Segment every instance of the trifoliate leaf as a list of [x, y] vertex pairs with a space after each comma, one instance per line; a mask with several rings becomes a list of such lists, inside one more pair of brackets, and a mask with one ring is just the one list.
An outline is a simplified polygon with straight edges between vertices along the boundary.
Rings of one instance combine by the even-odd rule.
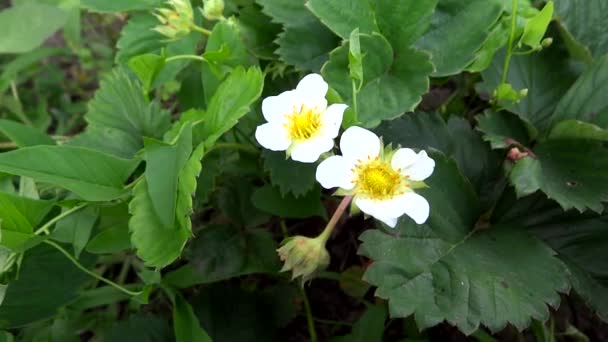
[[500, 330], [510, 323], [521, 330], [529, 325], [532, 319], [544, 320], [549, 317], [548, 303], [556, 308], [560, 299], [558, 291], [566, 291], [568, 287], [566, 268], [561, 261], [554, 257], [552, 250], [515, 226], [491, 227], [483, 230], [476, 224], [480, 213], [477, 208], [478, 204], [470, 186], [459, 173], [454, 163], [439, 154], [432, 154], [436, 164], [435, 172], [427, 181], [429, 188], [419, 191], [431, 203], [431, 216], [425, 225], [416, 225], [408, 218], [401, 218], [396, 231], [367, 230], [359, 237], [363, 242], [359, 252], [373, 260], [363, 279], [378, 287], [375, 295], [388, 300], [391, 317], [405, 317], [413, 315], [420, 330], [447, 321], [466, 334], [471, 334], [483, 324], [494, 331]]
[[538, 145], [533, 149], [534, 155], [530, 155], [517, 161], [509, 176], [511, 183], [515, 186], [518, 196], [525, 196], [539, 190], [543, 191], [548, 197], [558, 202], [564, 210], [575, 208], [581, 212], [590, 209], [601, 214], [603, 210], [603, 202], [608, 201], [608, 174], [600, 171], [608, 169], [608, 150], [597, 142], [584, 140], [549, 140]]
[[264, 150], [262, 154], [264, 159], [264, 169], [270, 173], [270, 179], [273, 185], [278, 186], [282, 195], [290, 193], [297, 197], [305, 194], [315, 185], [316, 181], [315, 175], [316, 169], [315, 164], [300, 163], [286, 158], [285, 152], [276, 152]]

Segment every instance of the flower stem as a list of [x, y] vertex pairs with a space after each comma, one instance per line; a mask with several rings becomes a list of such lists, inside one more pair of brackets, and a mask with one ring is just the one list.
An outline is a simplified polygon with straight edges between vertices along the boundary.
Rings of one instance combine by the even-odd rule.
[[210, 36], [212, 32], [211, 31], [201, 27], [193, 24], [191, 28], [194, 30], [199, 32], [206, 36]]
[[83, 203], [64, 212], [50, 220], [44, 225], [42, 227], [35, 231], [35, 235], [38, 235], [42, 233], [49, 234], [50, 234], [49, 228], [54, 224], [64, 218], [72, 214], [88, 205], [88, 203]]
[[311, 306], [304, 288], [301, 288], [301, 291], [307, 319], [309, 333], [311, 342], [317, 342], [317, 336], [315, 328], [314, 319], [313, 315], [312, 314]]
[[334, 213], [324, 230], [319, 236], [319, 239], [322, 240], [323, 244], [328, 240], [336, 224], [352, 200], [352, 196], [345, 196]]
[[511, 25], [510, 32], [505, 59], [504, 61], [503, 70], [501, 81], [501, 84], [506, 84], [510, 63], [511, 58], [513, 54], [513, 44], [515, 37], [515, 31], [516, 25], [518, 4], [518, 0], [512, 0]]
[[44, 240], [43, 242], [53, 247], [63, 254], [67, 258], [79, 269], [92, 277], [113, 287], [122, 292], [131, 296], [136, 296], [141, 294], [140, 290], [137, 292], [131, 291], [116, 283], [108, 279], [103, 277], [88, 269], [84, 266], [75, 258], [67, 251], [59, 245], [51, 240]]
[[194, 55], [175, 55], [177, 56], [173, 56], [166, 59], [165, 62], [169, 62], [177, 60], [186, 59], [191, 59], [201, 61], [205, 61], [205, 60], [202, 56]]

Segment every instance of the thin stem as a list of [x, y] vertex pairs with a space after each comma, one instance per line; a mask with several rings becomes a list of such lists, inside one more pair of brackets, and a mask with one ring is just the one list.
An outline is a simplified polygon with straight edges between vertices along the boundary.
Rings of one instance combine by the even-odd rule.
[[15, 143], [11, 142], [0, 142], [0, 149], [14, 149], [18, 147]]
[[512, 6], [510, 35], [509, 37], [507, 49], [503, 67], [503, 71], [501, 81], [501, 85], [506, 83], [511, 59], [513, 52], [513, 44], [515, 37], [515, 33], [517, 14], [518, 4], [518, 0], [512, 0]]
[[64, 212], [50, 220], [44, 225], [42, 227], [35, 231], [35, 235], [38, 235], [44, 232], [46, 235], [50, 234], [49, 228], [54, 224], [64, 218], [83, 208], [89, 204], [87, 203], [83, 203]]
[[358, 111], [357, 98], [358, 90], [355, 84], [355, 80], [353, 79], [351, 80], [352, 86], [352, 91], [353, 105], [353, 109], [355, 113], [355, 117], [358, 118]]
[[210, 36], [212, 32], [211, 31], [193, 24], [191, 27], [192, 29], [201, 33], [207, 36]]
[[315, 328], [314, 319], [314, 318], [312, 314], [311, 306], [304, 288], [301, 288], [301, 291], [305, 308], [305, 310], [308, 326], [309, 333], [311, 342], [317, 342], [317, 336]]
[[176, 55], [178, 56], [173, 56], [166, 59], [165, 61], [166, 63], [177, 60], [187, 59], [191, 59], [201, 61], [205, 61], [205, 60], [202, 56], [194, 55]]
[[18, 116], [20, 120], [28, 126], [33, 126], [33, 124], [31, 120], [25, 115], [23, 111], [23, 107], [20, 99], [16, 85], [14, 81], [11, 81], [11, 91], [14, 98], [17, 104], [17, 109], [14, 113]]
[[92, 271], [88, 269], [84, 266], [75, 258], [67, 251], [59, 245], [51, 240], [44, 240], [43, 242], [53, 247], [63, 254], [67, 258], [79, 269], [92, 277], [113, 287], [122, 292], [131, 296], [138, 296], [143, 292], [139, 291], [137, 292], [131, 291], [120, 285], [104, 277], [99, 275]]
[[323, 245], [328, 240], [336, 224], [352, 200], [352, 196], [345, 196], [334, 213], [324, 230], [319, 237], [323, 242]]
[[250, 146], [242, 144], [236, 143], [216, 143], [212, 148], [207, 151], [207, 153], [209, 153], [215, 150], [222, 149], [233, 149], [256, 155], [260, 153], [258, 150]]
[[290, 236], [289, 235], [288, 229], [284, 220], [282, 218], [280, 221], [280, 226], [282, 234], [284, 239], [286, 239]]

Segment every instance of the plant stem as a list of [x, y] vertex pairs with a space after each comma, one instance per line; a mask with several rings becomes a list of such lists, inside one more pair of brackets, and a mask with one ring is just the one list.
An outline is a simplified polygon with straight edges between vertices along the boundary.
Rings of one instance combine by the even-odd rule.
[[49, 228], [54, 224], [60, 220], [66, 217], [83, 208], [89, 204], [87, 203], [83, 203], [64, 212], [50, 220], [44, 225], [42, 227], [35, 231], [35, 235], [39, 235], [41, 233], [50, 234]]
[[329, 238], [336, 224], [344, 212], [347, 207], [350, 203], [352, 199], [352, 196], [345, 196], [334, 213], [324, 230], [319, 236], [322, 241], [324, 245]]
[[306, 315], [308, 326], [309, 333], [311, 342], [317, 342], [317, 336], [315, 328], [314, 319], [313, 315], [312, 314], [311, 306], [304, 288], [301, 288], [301, 291], [305, 308]]
[[14, 98], [17, 104], [17, 108], [14, 112], [25, 125], [32, 127], [33, 125], [32, 121], [26, 116], [23, 110], [23, 106], [20, 99], [16, 85], [14, 81], [11, 81], [11, 91]]
[[11, 142], [0, 142], [0, 150], [9, 149], [14, 149], [18, 147], [15, 143]]
[[193, 24], [191, 27], [192, 29], [201, 33], [205, 35], [206, 36], [210, 36], [212, 32], [211, 31]]
[[178, 56], [173, 56], [166, 59], [165, 61], [166, 63], [177, 60], [186, 59], [191, 59], [201, 61], [201, 62], [206, 60], [201, 56], [195, 55], [176, 55]]
[[511, 24], [510, 33], [506, 54], [503, 67], [503, 71], [501, 80], [501, 84], [506, 84], [509, 69], [510, 61], [513, 54], [513, 44], [515, 37], [515, 33], [517, 14], [518, 4], [518, 0], [512, 0]]
[[136, 296], [142, 293], [138, 292], [131, 291], [116, 283], [110, 280], [91, 271], [84, 266], [75, 258], [67, 251], [59, 245], [51, 240], [44, 240], [43, 242], [53, 247], [63, 254], [67, 258], [79, 269], [92, 277], [113, 287], [122, 292], [131, 296]]
[[357, 98], [358, 90], [355, 84], [355, 80], [351, 78], [352, 88], [353, 107], [353, 109], [355, 113], [355, 118], [358, 118], [358, 111]]

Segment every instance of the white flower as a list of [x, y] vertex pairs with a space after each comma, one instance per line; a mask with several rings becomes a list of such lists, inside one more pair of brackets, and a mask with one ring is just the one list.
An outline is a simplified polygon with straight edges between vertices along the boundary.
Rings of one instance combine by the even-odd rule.
[[419, 224], [425, 223], [428, 218], [430, 210], [429, 204], [425, 198], [418, 194], [413, 190], [425, 186], [422, 181], [429, 177], [434, 170], [435, 162], [423, 151], [417, 153], [408, 148], [400, 148], [395, 151], [385, 151], [380, 140], [374, 133], [359, 127], [351, 127], [344, 132], [341, 138], [340, 145], [342, 156], [332, 156], [322, 162], [317, 168], [316, 177], [320, 184], [325, 188], [341, 188], [342, 192], [354, 196], [354, 203], [365, 213], [376, 218], [391, 227], [395, 227], [399, 217], [406, 214]]
[[333, 139], [338, 135], [344, 111], [348, 107], [344, 104], [333, 104], [328, 107], [325, 97], [329, 86], [319, 74], [309, 74], [300, 81], [295, 90], [286, 91], [277, 96], [271, 96], [264, 99], [262, 103], [262, 111], [265, 118], [268, 122], [258, 127], [255, 134], [257, 141], [265, 148], [275, 151], [287, 151], [293, 160], [308, 163], [316, 162], [321, 154], [331, 150], [334, 145]]

